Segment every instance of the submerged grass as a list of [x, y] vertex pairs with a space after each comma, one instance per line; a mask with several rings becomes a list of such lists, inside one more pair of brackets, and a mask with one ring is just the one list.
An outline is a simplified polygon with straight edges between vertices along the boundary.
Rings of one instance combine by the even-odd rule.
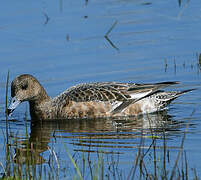
[[117, 22], [116, 20], [105, 34], [104, 37], [109, 43], [112, 47], [118, 51], [119, 51], [119, 48], [111, 41], [109, 37], [108, 37], [112, 30], [113, 30], [117, 23]]
[[[71, 179], [81, 179], [79, 180], [88, 179], [96, 180], [99, 179], [146, 179], [150, 180], [155, 179], [192, 179], [192, 177], [189, 177], [189, 167], [185, 151], [181, 148], [178, 153], [178, 154], [171, 171], [170, 162], [167, 162], [166, 157], [170, 156], [170, 152], [166, 146], [166, 139], [164, 136], [164, 141], [163, 154], [159, 155], [157, 144], [157, 139], [153, 139], [153, 141], [149, 149], [144, 153], [144, 141], [143, 137], [140, 145], [139, 145], [137, 154], [134, 156], [133, 165], [130, 169], [130, 173], [127, 173], [129, 169], [125, 169], [119, 166], [119, 160], [113, 154], [107, 155], [109, 154], [99, 153], [96, 161], [94, 158], [90, 159], [86, 158], [84, 152], [82, 157], [78, 158], [73, 157], [65, 145], [66, 154], [72, 164], [71, 169], [65, 170], [64, 174], [68, 174], [66, 176]], [[8, 161], [6, 164], [10, 166], [10, 168], [4, 168], [4, 174], [1, 179], [60, 179], [59, 173], [56, 173], [56, 169], [62, 171], [54, 160], [48, 162], [48, 166], [42, 165], [42, 163], [38, 165], [34, 163], [34, 159], [30, 160], [30, 154], [25, 153], [25, 158], [24, 154], [18, 155], [16, 161], [12, 160]], [[193, 169], [194, 179], [198, 179], [196, 169]], [[11, 150], [9, 156], [13, 159], [14, 155]], [[152, 164], [146, 159], [152, 157]], [[24, 163], [20, 162], [23, 158], [27, 159]], [[51, 158], [55, 159], [55, 154], [51, 154]], [[179, 161], [182, 167], [178, 166]], [[27, 150], [31, 153], [31, 149]], [[89, 169], [93, 170], [90, 173]], [[185, 154], [182, 157], [181, 154]], [[182, 142], [183, 145], [183, 139]]]
[[[62, 179], [61, 174], [66, 174], [67, 179], [80, 179], [78, 180], [89, 179], [95, 180], [102, 179], [125, 179], [129, 180], [134, 179], [145, 179], [149, 180], [156, 179], [192, 179], [189, 175], [189, 168], [186, 153], [183, 149], [183, 145], [185, 140], [186, 130], [184, 133], [181, 144], [178, 150], [178, 154], [174, 162], [171, 162], [170, 157], [171, 153], [167, 144], [167, 139], [165, 129], [160, 137], [154, 129], [151, 129], [152, 141], [148, 149], [145, 142], [147, 139], [142, 129], [140, 142], [136, 154], [133, 155], [133, 164], [130, 169], [120, 167], [118, 155], [112, 154], [105, 154], [99, 150], [97, 154], [97, 159], [90, 157], [90, 151], [88, 154], [83, 152], [76, 152], [79, 156], [72, 155], [68, 149], [66, 144], [64, 144], [66, 155], [69, 158], [70, 168], [62, 169], [60, 166], [61, 160], [53, 149], [49, 148], [50, 155], [48, 163], [40, 162], [37, 165], [34, 153], [39, 150], [33, 147], [34, 145], [29, 142], [28, 137], [25, 141], [25, 149], [20, 148], [21, 144], [13, 146], [22, 150], [18, 155], [16, 150], [15, 153], [11, 147], [7, 153], [8, 158], [6, 160], [6, 168], [4, 168], [4, 173], [1, 179]], [[194, 180], [198, 179], [196, 169], [193, 169]], [[158, 141], [163, 142], [163, 147], [158, 146]], [[14, 140], [9, 136], [11, 142]], [[4, 167], [3, 162], [1, 166]]]

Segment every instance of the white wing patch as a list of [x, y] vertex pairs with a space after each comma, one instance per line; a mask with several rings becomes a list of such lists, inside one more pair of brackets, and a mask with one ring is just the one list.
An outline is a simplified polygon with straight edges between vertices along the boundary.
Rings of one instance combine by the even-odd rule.
[[110, 113], [124, 102], [116, 101], [111, 104], [112, 108], [111, 107]]
[[133, 99], [139, 99], [144, 97], [152, 92], [152, 90], [149, 90], [151, 91], [137, 93], [130, 94], [132, 100]]
[[[131, 98], [129, 99], [132, 99], [137, 100], [146, 96], [152, 92], [152, 90], [146, 92], [136, 93], [130, 94]], [[123, 102], [121, 101], [116, 101], [111, 104], [112, 108], [111, 108], [110, 112], [112, 112], [121, 105], [122, 105]], [[124, 108], [120, 111], [122, 112], [127, 109], [125, 108]]]

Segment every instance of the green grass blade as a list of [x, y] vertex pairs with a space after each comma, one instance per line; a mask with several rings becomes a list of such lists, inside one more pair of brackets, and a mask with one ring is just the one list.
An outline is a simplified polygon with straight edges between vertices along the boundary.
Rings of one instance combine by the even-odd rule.
[[75, 168], [78, 175], [81, 180], [83, 180], [83, 178], [79, 169], [77, 165], [72, 156], [68, 150], [66, 146], [65, 145], [65, 149], [70, 159], [73, 164], [74, 168]]

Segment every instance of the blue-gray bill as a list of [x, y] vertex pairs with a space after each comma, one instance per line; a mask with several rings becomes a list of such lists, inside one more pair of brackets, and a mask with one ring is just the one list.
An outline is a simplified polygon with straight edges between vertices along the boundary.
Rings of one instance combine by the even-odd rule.
[[13, 114], [12, 113], [21, 102], [22, 101], [20, 101], [15, 97], [14, 96], [11, 100], [10, 104], [7, 110], [7, 114], [9, 115]]

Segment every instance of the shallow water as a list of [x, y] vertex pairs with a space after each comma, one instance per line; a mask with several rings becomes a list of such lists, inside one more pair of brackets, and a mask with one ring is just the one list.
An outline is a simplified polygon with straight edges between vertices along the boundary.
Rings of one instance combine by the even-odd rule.
[[[16, 109], [9, 121], [9, 130], [12, 141], [11, 147], [16, 153], [26, 148], [28, 139], [28, 145], [38, 150], [33, 157], [39, 164], [48, 169], [48, 161], [53, 149], [56, 154], [60, 167], [57, 173], [60, 178], [73, 177], [75, 173], [71, 171], [74, 167], [66, 152], [66, 148], [80, 164], [79, 160], [84, 156], [92, 158], [92, 162], [96, 160], [99, 154], [104, 154], [105, 166], [118, 161], [118, 167], [123, 173], [122, 177], [127, 177], [131, 169], [140, 145], [144, 151], [149, 150], [144, 160], [147, 164], [147, 169], [153, 173], [153, 148], [148, 149], [153, 142], [152, 133], [156, 136], [157, 158], [162, 154], [164, 142], [163, 137], [165, 132], [167, 148], [169, 152], [169, 161], [166, 166], [172, 170], [182, 142], [185, 130], [186, 134], [183, 149], [186, 153], [189, 170], [189, 177], [193, 177], [195, 168], [199, 178], [201, 166], [198, 158], [201, 154], [201, 137], [200, 74], [201, 67], [198, 58], [201, 51], [200, 42], [201, 38], [200, 9], [201, 3], [197, 1], [158, 1], [120, 0], [99, 1], [95, 0], [89, 1], [44, 1], [38, 2], [22, 1], [18, 2], [4, 1], [4, 6], [0, 6], [0, 37], [1, 41], [0, 56], [0, 75], [0, 92], [1, 96], [0, 109], [1, 142], [0, 161], [5, 168], [6, 164], [5, 148], [6, 144], [5, 89], [7, 72], [10, 71], [10, 81], [19, 74], [28, 73], [34, 75], [42, 84], [50, 96], [55, 96], [69, 87], [78, 83], [102, 81], [140, 82], [180, 81], [181, 84], [169, 88], [176, 90], [181, 89], [196, 88], [198, 89], [185, 95], [174, 101], [167, 112], [153, 114], [137, 118], [119, 119], [77, 120], [65, 122], [49, 122], [41, 124], [31, 124], [28, 109], [28, 104], [24, 103]], [[109, 40], [104, 36], [116, 21], [116, 25], [108, 35]], [[86, 170], [85, 177], [90, 177], [90, 170]], [[113, 178], [112, 172], [105, 168]], [[5, 172], [1, 166], [0, 173]], [[141, 143], [143, 138], [143, 146]]]

